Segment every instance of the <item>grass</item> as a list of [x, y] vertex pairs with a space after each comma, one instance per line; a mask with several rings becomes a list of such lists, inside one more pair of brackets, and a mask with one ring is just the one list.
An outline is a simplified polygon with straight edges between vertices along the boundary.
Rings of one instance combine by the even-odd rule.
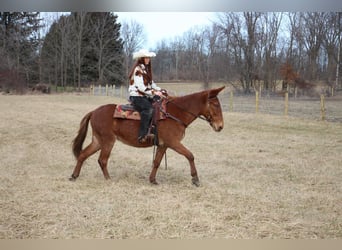
[[219, 133], [214, 133], [207, 123], [197, 119], [188, 129], [183, 143], [194, 153], [201, 184], [198, 189], [191, 184], [189, 165], [185, 158], [172, 151], [167, 151], [168, 169], [162, 164], [157, 175], [160, 186], [149, 185], [148, 178], [151, 167], [152, 149], [135, 149], [118, 142], [114, 147], [109, 163], [111, 181], [105, 181], [97, 162], [98, 155], [89, 158], [82, 169], [79, 179], [75, 182], [68, 181], [76, 162], [71, 152], [71, 142], [76, 134], [81, 118], [89, 111], [100, 105], [112, 102], [121, 103], [126, 101], [118, 98], [68, 94], [64, 95], [50, 95], [0, 96], [0, 173], [0, 239], [77, 238], [86, 239], [100, 238], [117, 239], [214, 239], [221, 238], [254, 239], [268, 238], [275, 239], [342, 239], [342, 157], [342, 124], [262, 114], [224, 113], [225, 129]]

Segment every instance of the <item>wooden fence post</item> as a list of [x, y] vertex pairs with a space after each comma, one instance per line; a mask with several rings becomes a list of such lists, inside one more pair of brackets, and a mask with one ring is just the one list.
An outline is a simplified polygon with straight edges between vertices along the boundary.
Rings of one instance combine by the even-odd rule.
[[288, 116], [288, 93], [286, 90], [285, 95], [285, 108], [284, 115], [287, 116]]
[[233, 112], [233, 91], [230, 91], [229, 106], [229, 111], [232, 112]]
[[107, 83], [105, 88], [106, 92], [106, 96], [108, 96], [108, 85]]
[[324, 121], [326, 117], [325, 108], [325, 98], [323, 94], [320, 96], [320, 100], [321, 114], [321, 120]]
[[257, 91], [255, 92], [256, 98], [256, 107], [255, 105], [256, 109], [256, 111], [255, 109], [256, 113], [259, 113], [259, 92]]

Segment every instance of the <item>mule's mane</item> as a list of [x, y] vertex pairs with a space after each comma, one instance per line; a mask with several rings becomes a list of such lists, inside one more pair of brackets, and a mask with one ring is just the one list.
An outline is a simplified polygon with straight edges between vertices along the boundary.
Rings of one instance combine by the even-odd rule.
[[185, 100], [189, 99], [193, 100], [192, 99], [198, 96], [200, 96], [206, 92], [208, 92], [208, 90], [204, 90], [204, 91], [197, 92], [181, 96], [168, 96], [168, 100], [172, 102], [176, 101], [180, 101], [181, 102]]

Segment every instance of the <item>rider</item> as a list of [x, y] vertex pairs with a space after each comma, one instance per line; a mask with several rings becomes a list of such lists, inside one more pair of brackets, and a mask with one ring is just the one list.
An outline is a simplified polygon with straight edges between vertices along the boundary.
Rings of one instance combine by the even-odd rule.
[[153, 138], [153, 134], [148, 134], [149, 124], [151, 120], [153, 112], [152, 103], [152, 99], [156, 96], [162, 96], [161, 88], [157, 86], [152, 77], [151, 57], [155, 57], [157, 55], [153, 52], [150, 52], [144, 49], [137, 52], [133, 53], [133, 59], [137, 59], [136, 60], [129, 75], [130, 85], [128, 90], [130, 95], [129, 98], [133, 105], [141, 115], [141, 121], [139, 130], [138, 141], [140, 143], [145, 143], [148, 139]]

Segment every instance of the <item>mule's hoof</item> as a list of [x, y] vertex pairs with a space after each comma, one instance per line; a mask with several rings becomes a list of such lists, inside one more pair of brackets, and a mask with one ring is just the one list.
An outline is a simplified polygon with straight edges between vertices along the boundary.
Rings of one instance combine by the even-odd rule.
[[150, 180], [150, 183], [154, 185], [159, 185], [159, 183], [155, 180]]
[[196, 186], [197, 187], [201, 186], [200, 185], [199, 179], [197, 177], [193, 177], [195, 178], [192, 178], [192, 184]]
[[73, 174], [70, 178], [69, 176], [69, 181], [76, 181], [77, 177], [76, 178]]

